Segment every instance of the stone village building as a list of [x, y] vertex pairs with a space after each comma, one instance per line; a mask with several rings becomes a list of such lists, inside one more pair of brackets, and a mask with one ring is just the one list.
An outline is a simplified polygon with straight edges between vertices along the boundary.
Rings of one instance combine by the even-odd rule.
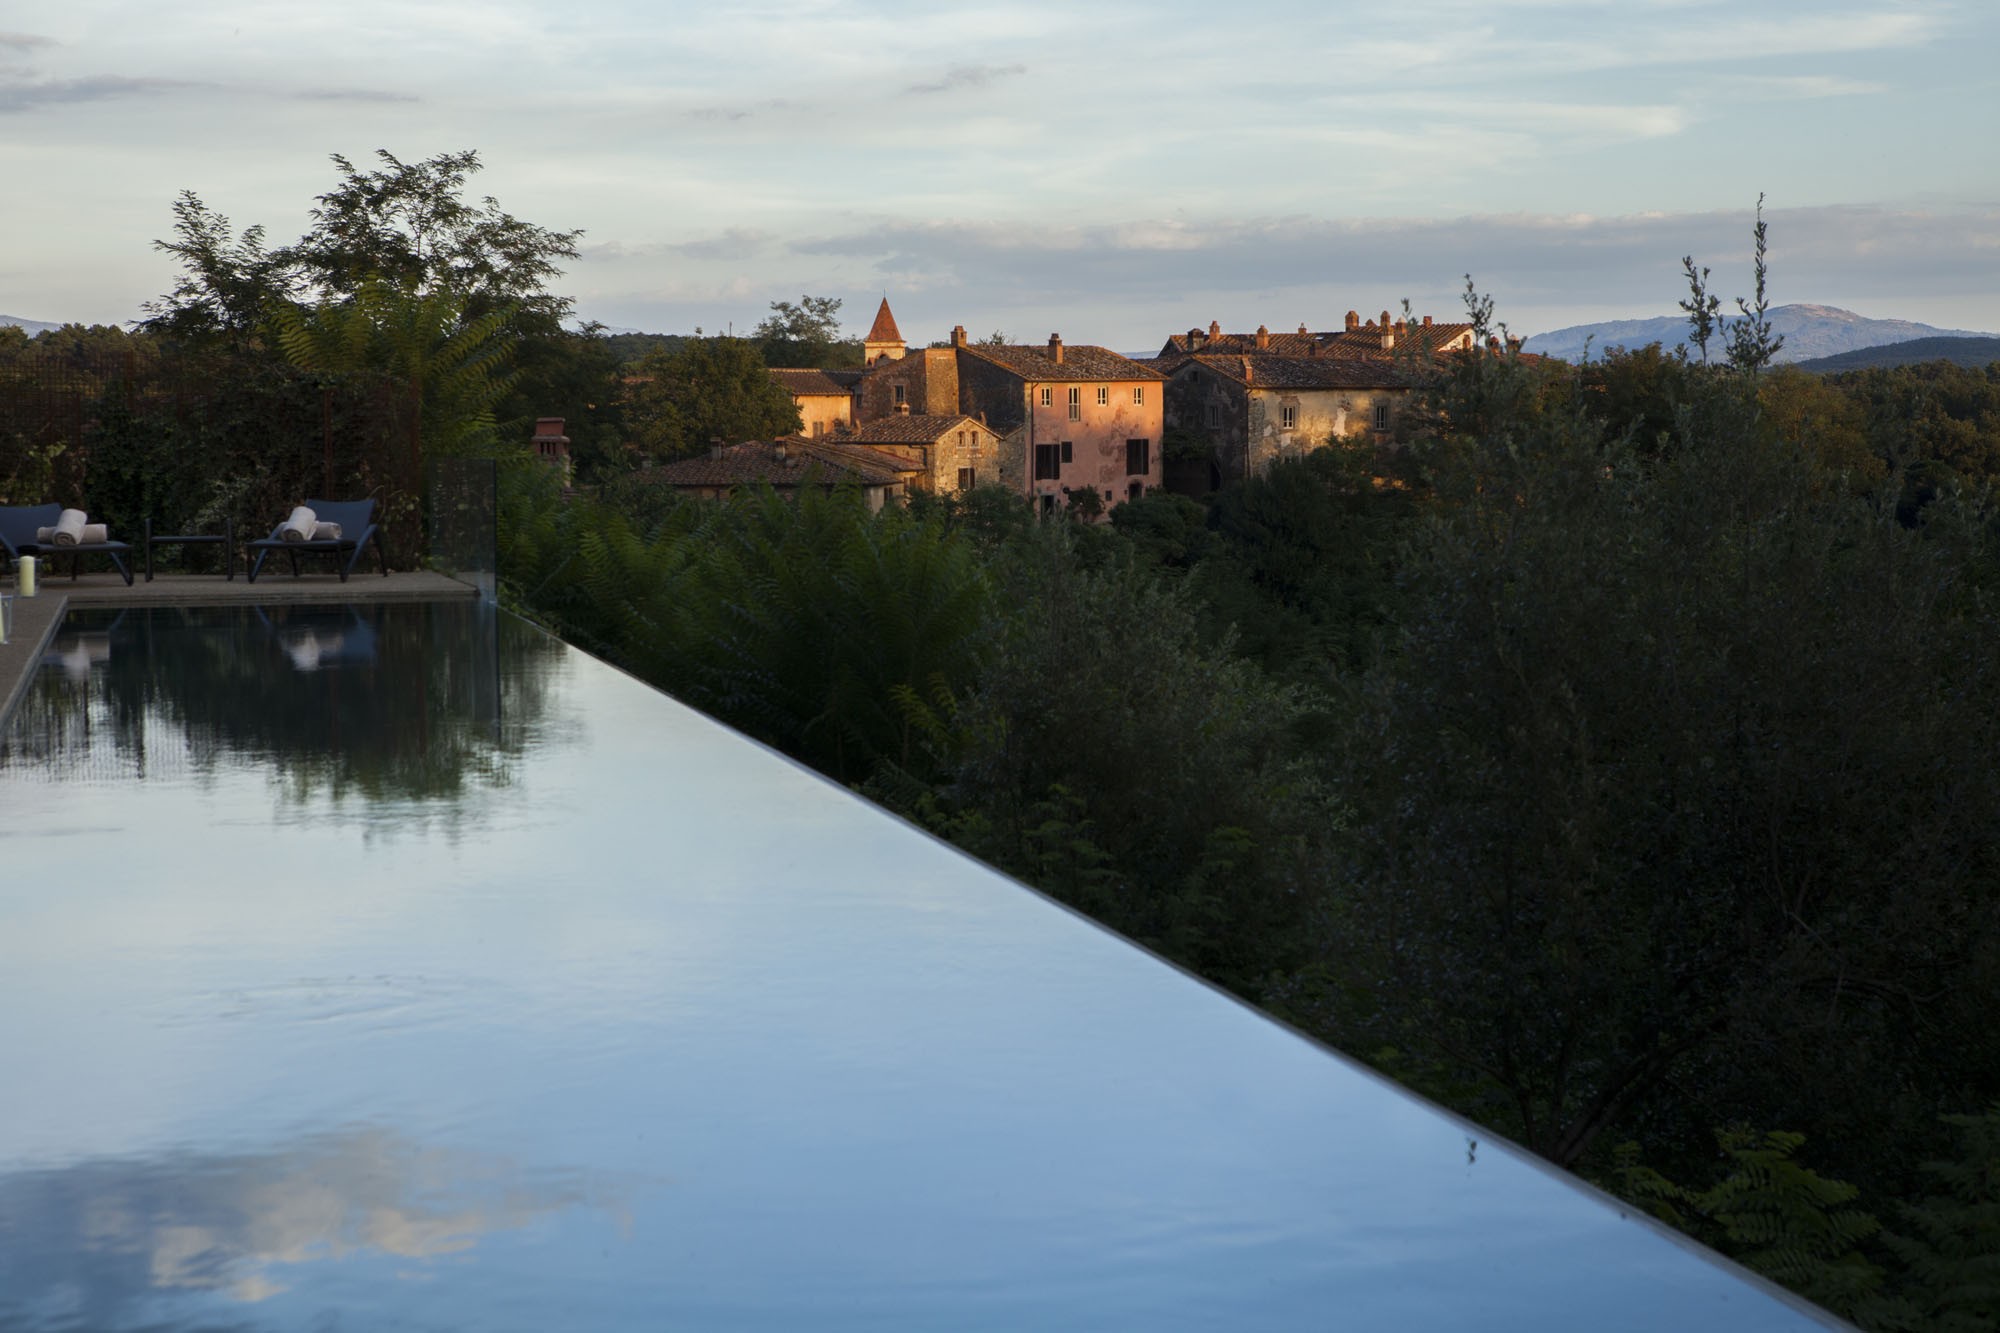
[[901, 343], [885, 300], [866, 345], [870, 362], [858, 393], [856, 433], [867, 434], [877, 423], [900, 417], [968, 419], [991, 439], [991, 463], [969, 463], [978, 484], [994, 481], [1050, 511], [1088, 487], [1106, 507], [1157, 489], [1165, 476], [1160, 451], [1163, 424], [1165, 376], [1151, 367], [1098, 346], [1065, 344], [1057, 334], [1045, 344], [970, 344], [961, 324], [944, 346], [911, 350]]
[[802, 423], [799, 433], [815, 438], [837, 433], [850, 427], [855, 419], [854, 402], [861, 371], [773, 368], [769, 372], [771, 378], [790, 394], [800, 413]]
[[1474, 336], [1470, 323], [1392, 321], [1386, 310], [1378, 321], [1364, 322], [1351, 310], [1341, 331], [1272, 334], [1262, 326], [1253, 334], [1225, 334], [1217, 324], [1171, 336], [1150, 364], [1168, 376], [1164, 426], [1181, 441], [1200, 440], [1200, 455], [1177, 457], [1170, 466], [1168, 482], [1177, 492], [1197, 494], [1218, 489], [1262, 472], [1278, 459], [1300, 456], [1335, 439], [1388, 439], [1402, 405], [1420, 384], [1426, 358], [1472, 348]]

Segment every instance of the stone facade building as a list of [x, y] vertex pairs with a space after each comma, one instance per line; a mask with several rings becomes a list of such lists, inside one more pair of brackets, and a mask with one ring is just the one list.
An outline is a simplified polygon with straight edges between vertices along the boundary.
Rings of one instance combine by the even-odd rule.
[[[858, 388], [856, 433], [899, 417], [967, 418], [993, 439], [991, 454], [968, 463], [981, 485], [993, 480], [1051, 511], [1088, 488], [1105, 508], [1156, 489], [1164, 482], [1161, 447], [1166, 376], [1151, 366], [1094, 345], [1066, 345], [1057, 334], [1045, 344], [971, 344], [961, 324], [945, 345], [872, 360]], [[870, 337], [895, 326], [885, 303]]]
[[1001, 473], [1001, 435], [969, 415], [951, 414], [899, 414], [857, 424], [840, 442], [893, 457], [922, 468], [911, 478], [912, 485], [941, 494], [955, 494], [998, 481]]
[[1297, 457], [1337, 439], [1385, 441], [1416, 382], [1412, 370], [1394, 360], [1331, 356], [1203, 355], [1179, 358], [1165, 390], [1165, 429], [1206, 441], [1207, 457], [1175, 462], [1171, 483], [1177, 491], [1198, 493], [1217, 489], [1257, 474], [1279, 459]]
[[1169, 484], [1185, 494], [1212, 491], [1259, 473], [1277, 459], [1298, 456], [1338, 439], [1385, 441], [1431, 359], [1472, 349], [1475, 335], [1471, 324], [1392, 319], [1387, 311], [1369, 322], [1350, 310], [1340, 330], [1273, 333], [1261, 325], [1254, 333], [1224, 333], [1219, 324], [1170, 336], [1150, 364], [1169, 377], [1164, 425], [1180, 441], [1201, 441], [1200, 456], [1176, 456]]
[[770, 368], [770, 377], [790, 394], [801, 415], [800, 433], [812, 437], [836, 434], [850, 426], [856, 418], [855, 403], [861, 371], [828, 371], [813, 369]]

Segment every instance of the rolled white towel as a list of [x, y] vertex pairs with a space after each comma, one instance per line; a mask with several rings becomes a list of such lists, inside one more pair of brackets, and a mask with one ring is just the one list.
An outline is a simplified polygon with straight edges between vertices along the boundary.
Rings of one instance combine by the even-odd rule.
[[340, 524], [321, 521], [314, 524], [312, 531], [311, 540], [316, 541], [336, 541], [341, 540], [343, 532]]
[[[100, 544], [108, 542], [108, 524], [86, 524], [80, 533], [80, 539], [83, 544]], [[56, 530], [50, 527], [39, 527], [35, 538], [37, 545], [46, 546], [55, 544], [54, 534]]]
[[35, 541], [37, 545], [44, 546], [52, 545], [54, 529], [46, 526], [37, 528]]
[[303, 505], [294, 509], [280, 527], [279, 532], [280, 539], [286, 542], [302, 542], [311, 540], [317, 521], [314, 511]]
[[51, 544], [58, 547], [78, 545], [88, 521], [85, 511], [75, 509], [63, 509], [51, 533]]

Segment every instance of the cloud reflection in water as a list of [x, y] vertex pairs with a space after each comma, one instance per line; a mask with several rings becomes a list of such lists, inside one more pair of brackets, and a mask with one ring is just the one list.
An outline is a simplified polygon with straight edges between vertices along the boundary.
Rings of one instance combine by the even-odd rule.
[[204, 1308], [200, 1327], [231, 1319], [230, 1306], [265, 1301], [311, 1282], [332, 1261], [379, 1261], [366, 1280], [380, 1297], [387, 1276], [421, 1280], [427, 1262], [470, 1252], [488, 1235], [525, 1228], [545, 1216], [582, 1206], [617, 1209], [615, 1197], [578, 1176], [529, 1175], [508, 1158], [420, 1145], [384, 1127], [363, 1126], [306, 1137], [288, 1148], [246, 1153], [179, 1152], [147, 1157], [98, 1159], [60, 1167], [21, 1169], [0, 1176], [0, 1327], [12, 1329], [183, 1327], [177, 1320], [161, 1321], [163, 1307], [182, 1312], [191, 1300]]

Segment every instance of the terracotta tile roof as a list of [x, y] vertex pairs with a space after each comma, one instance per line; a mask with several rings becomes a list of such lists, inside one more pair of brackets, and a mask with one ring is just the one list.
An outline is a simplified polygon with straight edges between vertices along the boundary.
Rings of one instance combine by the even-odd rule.
[[897, 326], [887, 301], [884, 296], [865, 341], [872, 343], [901, 343], [905, 341]]
[[825, 395], [848, 396], [852, 391], [852, 383], [844, 384], [835, 378], [833, 373], [817, 369], [774, 368], [768, 369], [771, 378], [792, 395]]
[[923, 472], [922, 463], [873, 448], [866, 442], [821, 437], [787, 436], [783, 441], [789, 447], [799, 449], [822, 461], [864, 472], [872, 470], [889, 474], [887, 480], [900, 480], [904, 475]]
[[1236, 383], [1259, 389], [1331, 389], [1408, 388], [1417, 382], [1412, 370], [1389, 358], [1356, 358], [1319, 355], [1315, 356], [1241, 355], [1203, 354], [1175, 359], [1176, 370], [1194, 364]]
[[857, 446], [834, 446], [795, 435], [773, 442], [751, 440], [723, 447], [719, 457], [709, 453], [642, 470], [634, 478], [642, 482], [683, 487], [722, 487], [768, 483], [776, 487], [796, 487], [809, 479], [828, 487], [850, 478], [866, 485], [891, 485], [900, 481], [902, 473], [911, 469]]
[[1191, 354], [1268, 355], [1298, 356], [1311, 354], [1372, 359], [1392, 359], [1413, 340], [1436, 351], [1471, 333], [1473, 327], [1467, 322], [1440, 323], [1407, 325], [1396, 337], [1397, 349], [1382, 349], [1380, 327], [1372, 322], [1358, 329], [1315, 332], [1273, 333], [1267, 336], [1267, 348], [1259, 349], [1255, 333], [1199, 333], [1170, 335], [1156, 360], [1183, 358]]
[[1063, 345], [1063, 361], [1057, 363], [1048, 345], [1030, 344], [1026, 345], [978, 345], [962, 347], [959, 351], [994, 363], [1028, 381], [1151, 381], [1166, 378], [1149, 364], [1125, 357], [1100, 346], [1088, 345]]
[[825, 370], [793, 370], [787, 366], [772, 366], [769, 377], [779, 381], [777, 386], [789, 394], [834, 394], [844, 399], [855, 390], [848, 384], [843, 384]]
[[962, 414], [912, 414], [890, 416], [849, 426], [840, 436], [840, 440], [860, 444], [901, 444], [934, 443], [952, 431], [980, 426], [976, 419]]

